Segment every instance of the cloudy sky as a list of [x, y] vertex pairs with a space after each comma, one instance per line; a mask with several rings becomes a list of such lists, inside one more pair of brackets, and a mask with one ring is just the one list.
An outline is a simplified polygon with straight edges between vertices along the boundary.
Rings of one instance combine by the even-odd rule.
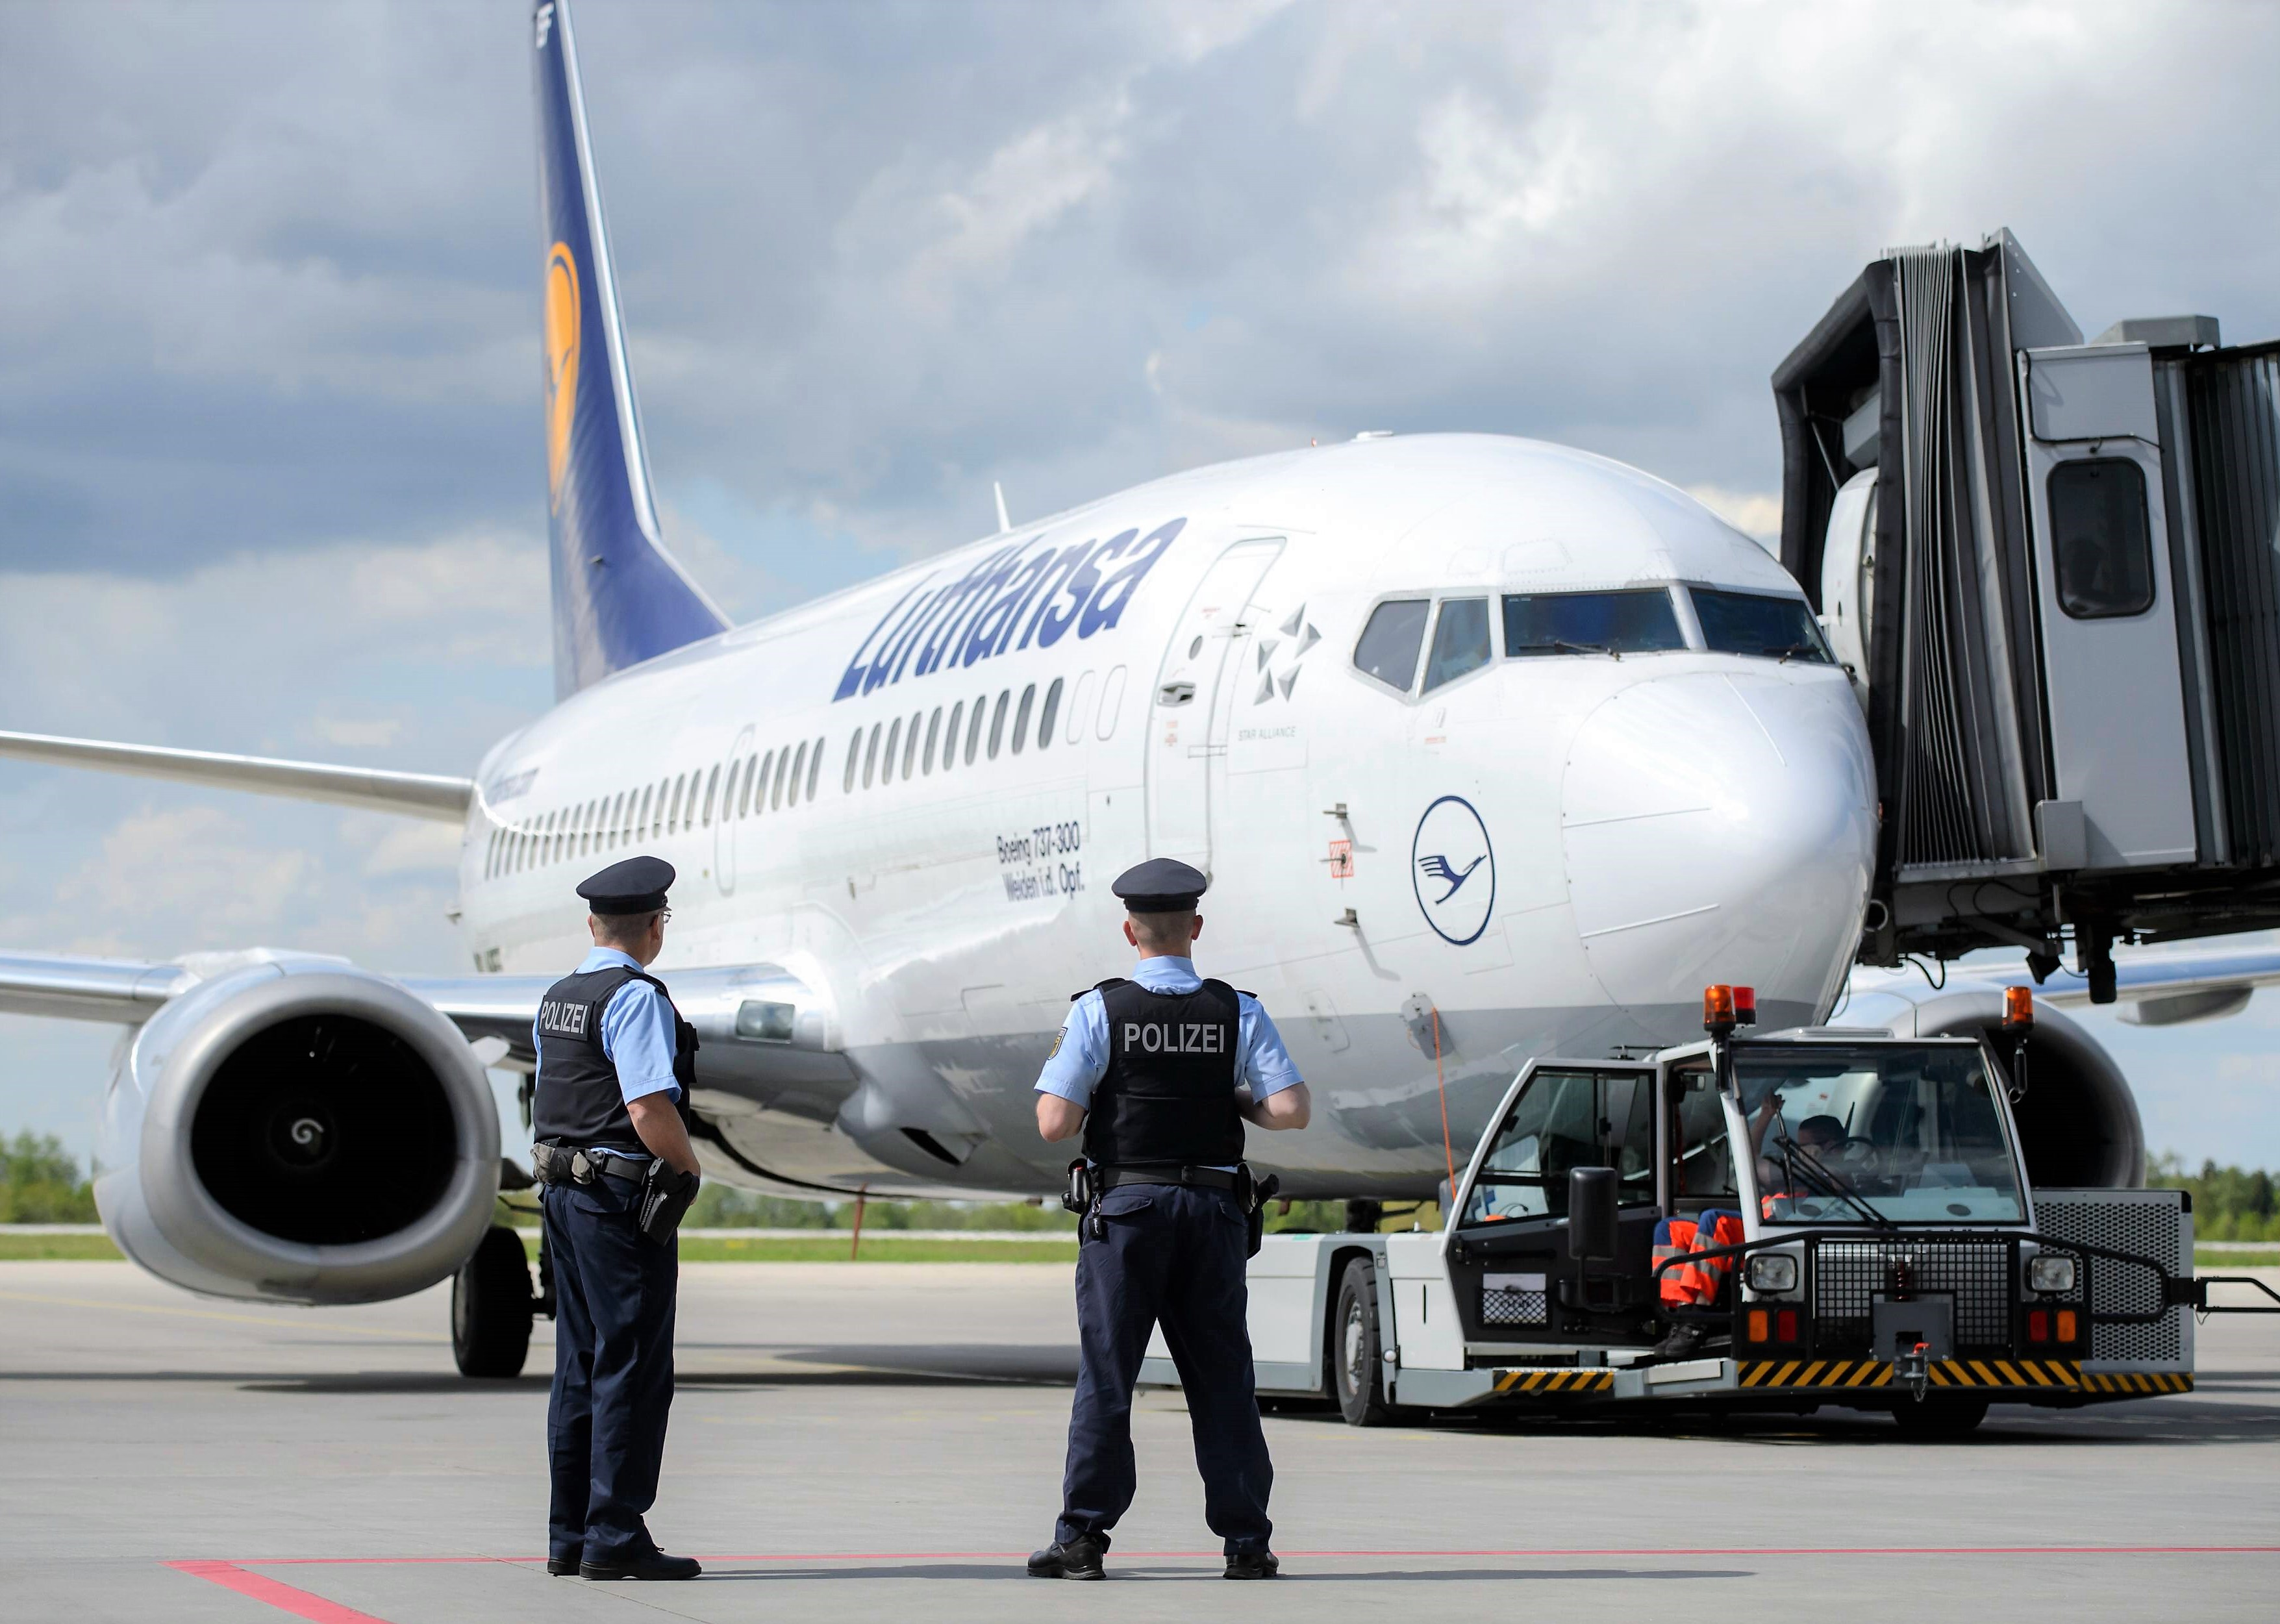
[[[679, 4], [579, 0], [575, 16], [637, 378], [669, 539], [732, 612], [754, 617], [992, 528], [990, 481], [1002, 479], [1017, 519], [1192, 465], [1367, 429], [1493, 429], [1589, 446], [1690, 487], [1753, 532], [1777, 527], [1778, 450], [1767, 375], [1864, 262], [1891, 245], [2014, 228], [2089, 332], [2126, 314], [2208, 311], [2235, 340], [2280, 335], [2280, 34], [2262, 8], [1423, 4]], [[526, 8], [516, 0], [468, 5], [14, 4], [0, 19], [0, 726], [451, 772], [548, 702], [535, 203]], [[343, 952], [383, 969], [450, 968], [451, 830], [358, 814], [0, 764], [0, 945], [146, 957], [255, 942]], [[2154, 1036], [2101, 1024], [2139, 1081], [2154, 1144], [2280, 1166], [2280, 1021], [2267, 994], [2242, 1019]], [[108, 1031], [0, 1019], [0, 1120], [89, 1142]]]

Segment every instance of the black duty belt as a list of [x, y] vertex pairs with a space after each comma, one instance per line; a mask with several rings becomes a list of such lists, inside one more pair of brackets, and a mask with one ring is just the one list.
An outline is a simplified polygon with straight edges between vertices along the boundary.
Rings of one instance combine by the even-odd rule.
[[534, 1171], [540, 1182], [552, 1184], [589, 1184], [597, 1176], [608, 1176], [639, 1185], [646, 1180], [651, 1164], [647, 1158], [629, 1157], [602, 1148], [576, 1149], [540, 1143], [533, 1147]]
[[1145, 1184], [1198, 1187], [1232, 1191], [1237, 1188], [1237, 1174], [1204, 1166], [1160, 1165], [1152, 1166], [1105, 1166], [1094, 1169], [1095, 1188], [1103, 1191], [1124, 1185]]

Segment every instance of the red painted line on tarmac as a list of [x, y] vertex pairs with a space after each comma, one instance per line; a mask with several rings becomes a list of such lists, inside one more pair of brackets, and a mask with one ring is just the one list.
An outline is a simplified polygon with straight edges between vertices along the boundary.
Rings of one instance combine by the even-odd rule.
[[232, 1562], [212, 1560], [189, 1560], [167, 1563], [170, 1568], [226, 1588], [314, 1624], [388, 1624], [385, 1620], [247, 1570]]

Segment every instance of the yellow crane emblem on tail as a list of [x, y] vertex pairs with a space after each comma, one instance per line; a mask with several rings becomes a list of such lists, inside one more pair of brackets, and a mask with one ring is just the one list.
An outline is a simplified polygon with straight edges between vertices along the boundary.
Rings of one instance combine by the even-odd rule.
[[567, 245], [557, 241], [549, 253], [544, 289], [545, 395], [551, 506], [558, 509], [569, 457], [576, 396], [581, 332], [581, 306], [577, 263]]

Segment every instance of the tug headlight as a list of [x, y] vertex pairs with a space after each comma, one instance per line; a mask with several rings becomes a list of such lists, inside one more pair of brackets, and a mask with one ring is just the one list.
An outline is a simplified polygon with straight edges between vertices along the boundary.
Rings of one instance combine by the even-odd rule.
[[1794, 1256], [1775, 1252], [1764, 1252], [1749, 1257], [1745, 1270], [1745, 1282], [1752, 1291], [1764, 1295], [1777, 1295], [1795, 1290], [1799, 1278], [1799, 1262]]
[[2027, 1282], [2030, 1289], [2039, 1293], [2063, 1293], [2072, 1291], [2076, 1287], [2077, 1276], [2076, 1259], [2068, 1256], [2043, 1254], [2030, 1259], [2027, 1269]]

